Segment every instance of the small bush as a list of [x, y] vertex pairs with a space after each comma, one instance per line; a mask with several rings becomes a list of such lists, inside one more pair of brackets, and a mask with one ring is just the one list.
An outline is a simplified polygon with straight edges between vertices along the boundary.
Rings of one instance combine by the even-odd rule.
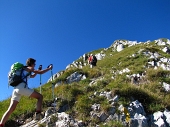
[[102, 75], [100, 70], [96, 68], [92, 68], [92, 69], [88, 71], [88, 78], [97, 78], [101, 76]]
[[86, 96], [79, 96], [79, 97], [75, 105], [75, 108], [78, 113], [78, 117], [81, 119], [83, 119], [83, 117], [87, 117], [89, 114], [91, 110], [92, 100]]

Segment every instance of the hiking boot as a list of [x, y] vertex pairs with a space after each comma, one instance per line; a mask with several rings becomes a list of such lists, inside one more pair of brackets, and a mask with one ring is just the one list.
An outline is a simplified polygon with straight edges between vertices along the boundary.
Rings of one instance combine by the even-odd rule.
[[39, 113], [35, 113], [35, 120], [41, 120], [43, 118], [43, 114]]

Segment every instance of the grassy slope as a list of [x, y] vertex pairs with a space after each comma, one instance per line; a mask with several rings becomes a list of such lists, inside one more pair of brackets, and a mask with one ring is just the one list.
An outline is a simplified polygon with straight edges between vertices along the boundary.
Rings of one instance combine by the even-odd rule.
[[[83, 69], [79, 69], [73, 68], [65, 71], [63, 75], [57, 79], [55, 79], [55, 82], [62, 80], [64, 81], [66, 77], [73, 73], [73, 72], [77, 71], [86, 75], [87, 79], [77, 82], [73, 83], [69, 85], [65, 84], [58, 86], [55, 90], [55, 95], [60, 99], [58, 103], [58, 108], [64, 104], [68, 104], [70, 108], [68, 112], [69, 113], [81, 119], [86, 120], [90, 119], [88, 113], [91, 109], [91, 105], [95, 103], [101, 103], [102, 110], [107, 111], [109, 108], [109, 104], [105, 98], [101, 97], [96, 97], [92, 99], [89, 99], [89, 96], [93, 95], [95, 91], [100, 92], [105, 90], [108, 91], [112, 91], [113, 95], [117, 94], [121, 96], [119, 103], [126, 105], [128, 105], [132, 97], [139, 100], [143, 104], [145, 109], [147, 113], [152, 113], [159, 110], [163, 110], [166, 106], [170, 111], [170, 104], [168, 103], [170, 99], [170, 95], [163, 92], [159, 83], [165, 81], [170, 84], [170, 78], [164, 75], [169, 75], [169, 71], [164, 71], [160, 69], [156, 70], [143, 68], [149, 59], [141, 53], [139, 55], [138, 51], [141, 49], [144, 49], [144, 51], [155, 51], [159, 52], [163, 56], [169, 57], [168, 55], [159, 50], [158, 46], [156, 46], [152, 43], [148, 44], [150, 45], [145, 45], [141, 44], [134, 46], [126, 48], [120, 52], [113, 52], [109, 49], [103, 53], [107, 54], [105, 58], [97, 63], [97, 67], [90, 69], [89, 66], [83, 67]], [[35, 109], [36, 101], [35, 99], [31, 99], [23, 96], [18, 106], [14, 112], [9, 119], [14, 119], [24, 114], [26, 118], [32, 115]], [[126, 74], [131, 74], [142, 73], [146, 70], [147, 83], [137, 87], [134, 85], [130, 84], [130, 80], [126, 78]], [[50, 82], [42, 86], [42, 93], [44, 97], [44, 102], [43, 104], [44, 110], [47, 108], [47, 104], [52, 100], [51, 84]], [[0, 102], [0, 119], [3, 114], [7, 109], [11, 100], [9, 99]], [[100, 77], [104, 77], [104, 80], [98, 81], [96, 85], [90, 86], [88, 85], [92, 78], [97, 78]], [[120, 75], [115, 74], [117, 70], [121, 70], [126, 68], [129, 68], [131, 71], [128, 73]], [[97, 50], [91, 52], [95, 53], [99, 53], [102, 49]], [[137, 57], [128, 57], [135, 53]], [[111, 79], [111, 75], [115, 77], [115, 80]], [[77, 61], [82, 61], [82, 59], [78, 59]]]

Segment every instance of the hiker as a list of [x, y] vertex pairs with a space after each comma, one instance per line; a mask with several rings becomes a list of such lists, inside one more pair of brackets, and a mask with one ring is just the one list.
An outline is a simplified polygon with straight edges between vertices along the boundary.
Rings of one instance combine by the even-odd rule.
[[90, 55], [88, 53], [87, 57], [87, 61], [89, 65], [90, 63]]
[[89, 58], [87, 59], [89, 60], [90, 68], [94, 68], [92, 67], [96, 66], [97, 60], [96, 56], [92, 54], [91, 54]]
[[90, 64], [90, 68], [92, 68], [92, 63], [93, 55], [91, 53], [90, 56], [88, 58], [88, 64]]
[[92, 66], [96, 66], [97, 60], [96, 56], [94, 55], [92, 55], [92, 63], [91, 61]]
[[0, 123], [0, 127], [2, 127], [4, 126], [6, 121], [7, 121], [9, 117], [15, 109], [20, 100], [21, 96], [26, 96], [31, 97], [37, 99], [37, 103], [35, 115], [35, 119], [38, 120], [39, 120], [41, 116], [42, 106], [43, 96], [39, 93], [35, 91], [34, 90], [29, 88], [27, 83], [27, 79], [32, 78], [33, 78], [38, 74], [43, 74], [52, 69], [54, 67], [51, 65], [49, 65], [46, 69], [42, 70], [35, 70], [35, 67], [36, 63], [35, 65], [36, 60], [32, 58], [28, 58], [26, 62], [26, 66], [27, 65], [24, 69], [22, 73], [22, 75], [24, 78], [26, 74], [27, 76], [27, 74], [32, 72], [33, 74], [30, 75], [23, 79], [24, 80], [23, 82], [19, 84], [15, 87], [14, 88], [11, 99], [10, 105], [8, 109], [4, 114], [2, 118]]

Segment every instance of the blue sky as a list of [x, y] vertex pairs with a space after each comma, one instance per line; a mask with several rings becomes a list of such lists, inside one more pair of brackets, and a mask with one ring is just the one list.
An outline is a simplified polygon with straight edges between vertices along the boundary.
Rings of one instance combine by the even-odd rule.
[[[36, 59], [36, 69], [41, 63], [45, 69], [51, 62], [54, 66], [53, 71], [54, 74], [62, 70], [65, 70], [66, 66], [81, 56], [85, 53], [102, 48], [108, 48], [116, 39], [124, 39], [132, 41], [144, 42], [150, 40], [152, 41], [161, 38], [166, 38], [170, 39], [170, 0], [47, 0], [1, 0], [0, 3], [0, 83], [1, 87], [0, 92], [0, 101], [10, 97], [13, 89], [12, 86], [8, 88], [7, 75], [11, 65], [15, 62], [20, 62], [25, 64], [27, 58], [31, 57]], [[29, 80], [29, 87], [34, 88], [40, 86], [40, 78], [38, 74], [37, 77]], [[46, 83], [52, 73], [48, 72], [42, 75], [42, 84]]]

